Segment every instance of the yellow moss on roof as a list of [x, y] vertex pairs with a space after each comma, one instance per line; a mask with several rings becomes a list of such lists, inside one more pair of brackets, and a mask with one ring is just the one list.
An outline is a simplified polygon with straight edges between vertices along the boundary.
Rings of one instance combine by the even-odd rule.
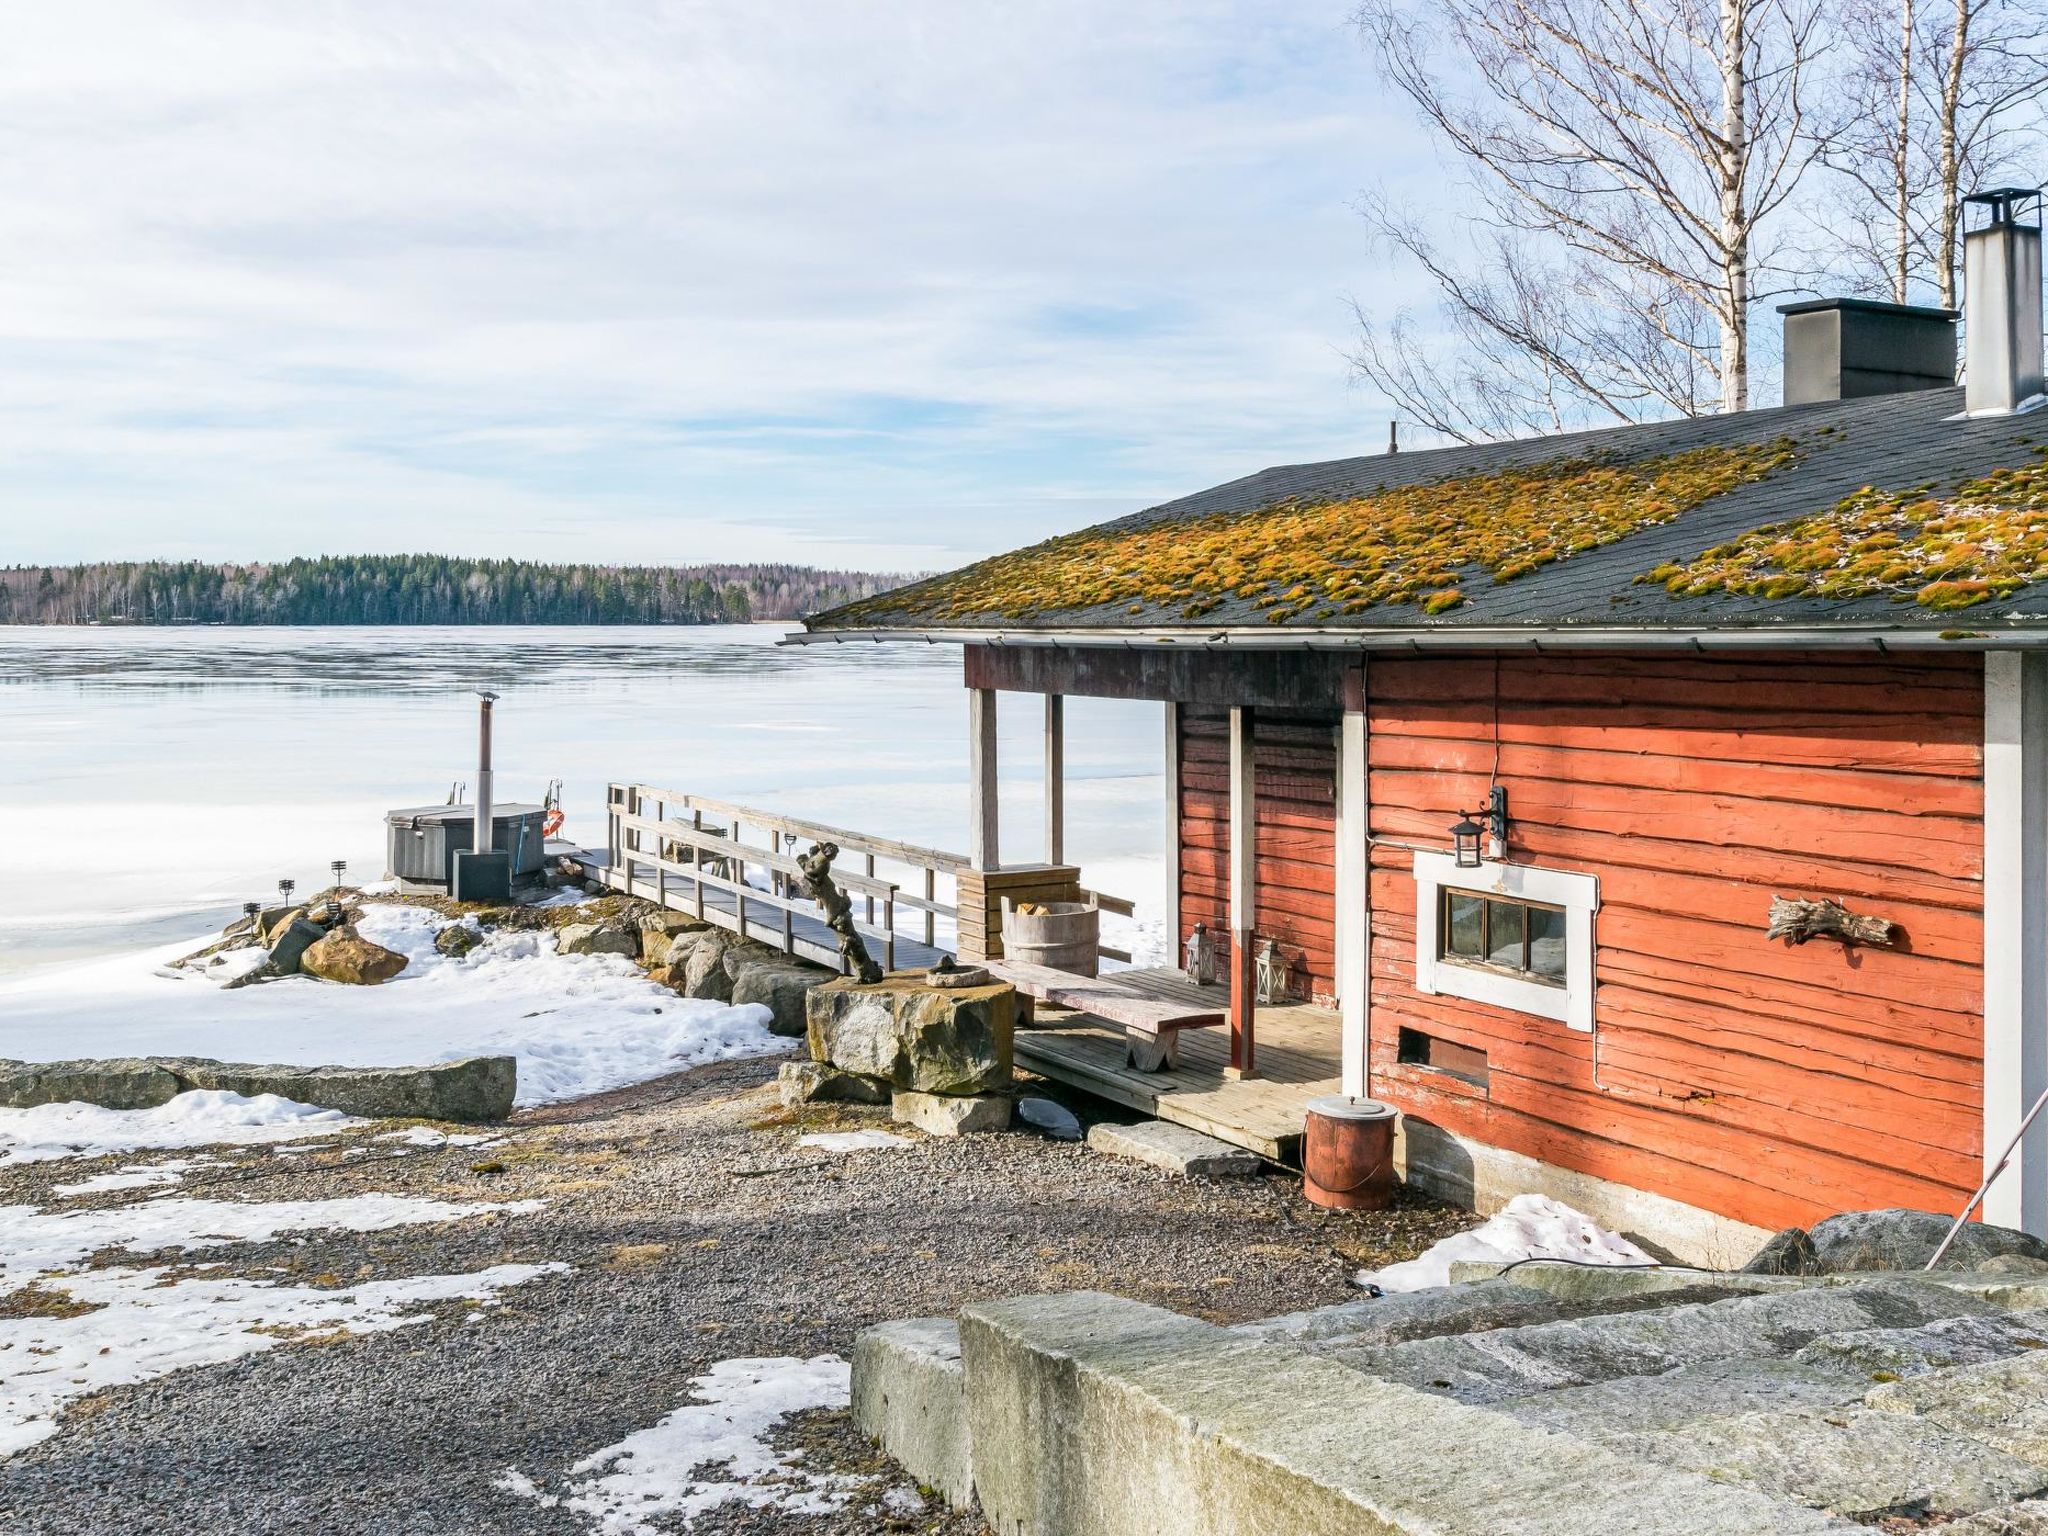
[[1930, 494], [1927, 487], [1901, 492], [1863, 488], [1827, 510], [1791, 522], [1759, 528], [1684, 563], [1663, 565], [1637, 579], [1661, 584], [1677, 597], [1727, 591], [1766, 598], [1805, 596], [1844, 599], [1884, 595], [1937, 610], [1968, 608], [2048, 577], [2048, 464], [1996, 471], [1966, 482], [1944, 497]]
[[1045, 612], [1123, 604], [1126, 613], [1175, 608], [1183, 619], [1199, 619], [1233, 595], [1258, 605], [1270, 623], [1359, 613], [1379, 603], [1415, 604], [1431, 615], [1462, 603], [1460, 584], [1484, 577], [1501, 583], [1628, 536], [1786, 466], [1796, 457], [1790, 438], [1762, 444], [1710, 446], [1639, 460], [1576, 457], [1317, 503], [1290, 501], [1255, 510], [1162, 522], [1136, 530], [1086, 530], [992, 559], [912, 589], [855, 604], [837, 617], [852, 620], [895, 614], [938, 621], [1021, 620]]

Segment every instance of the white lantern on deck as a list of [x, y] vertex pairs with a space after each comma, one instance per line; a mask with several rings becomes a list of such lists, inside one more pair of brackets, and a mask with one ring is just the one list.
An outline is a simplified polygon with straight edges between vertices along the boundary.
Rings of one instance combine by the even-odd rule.
[[1214, 984], [1217, 979], [1218, 960], [1215, 943], [1204, 924], [1197, 922], [1184, 944], [1184, 974], [1189, 981], [1199, 987]]

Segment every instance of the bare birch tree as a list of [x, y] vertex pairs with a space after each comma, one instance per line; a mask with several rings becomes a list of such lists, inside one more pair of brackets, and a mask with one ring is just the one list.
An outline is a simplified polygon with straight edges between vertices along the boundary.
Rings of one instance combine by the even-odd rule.
[[2048, 11], [2007, 0], [1840, 0], [1840, 57], [1825, 158], [1838, 181], [1827, 223], [1834, 236], [1827, 251], [1896, 302], [1908, 302], [1916, 282], [1931, 285], [1945, 307], [1957, 303], [1962, 199], [1971, 189], [2012, 175], [2039, 141], [2039, 114], [2028, 111], [2048, 93]]
[[[1401, 92], [1467, 175], [1470, 219], [1491, 231], [1475, 253], [1423, 260], [1452, 331], [1468, 342], [1482, 336], [1511, 380], [1489, 379], [1489, 400], [1478, 404], [1443, 396], [1441, 375], [1412, 349], [1414, 322], [1405, 317], [1383, 332], [1367, 318], [1354, 361], [1359, 374], [1427, 422], [1456, 436], [1495, 436], [1545, 425], [1545, 413], [1631, 420], [1651, 413], [1746, 409], [1750, 398], [1750, 311], [1770, 255], [1762, 240], [1799, 183], [1818, 146], [1807, 98], [1818, 40], [1820, 0], [1365, 0], [1355, 17], [1383, 78]], [[1417, 258], [1443, 249], [1382, 201], [1363, 208], [1379, 238]]]
[[1933, 80], [1934, 160], [1939, 199], [1932, 253], [1942, 305], [1956, 306], [1961, 252], [1961, 199], [1971, 188], [1995, 179], [2016, 157], [2042, 141], [2037, 116], [2029, 134], [2015, 122], [2021, 111], [2048, 96], [2048, 13], [2037, 0], [1950, 0], [1947, 31], [1927, 51]]

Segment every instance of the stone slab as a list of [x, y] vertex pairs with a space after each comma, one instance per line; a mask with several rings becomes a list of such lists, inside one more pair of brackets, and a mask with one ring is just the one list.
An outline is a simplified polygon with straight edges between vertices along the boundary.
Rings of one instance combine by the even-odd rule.
[[35, 1063], [0, 1060], [0, 1104], [13, 1108], [77, 1100], [116, 1109], [151, 1108], [189, 1090], [229, 1091], [249, 1096], [267, 1093], [363, 1117], [482, 1121], [503, 1120], [511, 1111], [516, 1091], [516, 1057], [488, 1056], [417, 1067], [312, 1067], [233, 1063], [190, 1057], [133, 1058]]
[[923, 1485], [938, 1492], [957, 1511], [975, 1507], [971, 1444], [964, 1408], [964, 1380], [957, 1323], [951, 1318], [920, 1318], [887, 1323], [862, 1331], [856, 1338], [852, 1358], [852, 1414], [857, 1425]]
[[978, 1304], [962, 1313], [960, 1336], [976, 1491], [991, 1526], [1003, 1536], [1499, 1536], [1581, 1536], [1601, 1530], [1640, 1536], [1793, 1536], [1855, 1529], [1815, 1511], [1530, 1428], [1502, 1416], [1362, 1376], [1326, 1357], [1236, 1337], [1214, 1325], [1100, 1293], [1078, 1292]]
[[1919, 1328], [1869, 1330], [1831, 1335], [1814, 1341], [1799, 1352], [1798, 1359], [1815, 1363], [1838, 1363], [1852, 1368], [1874, 1381], [1902, 1378], [1955, 1367], [1983, 1364], [2048, 1347], [2048, 1312], [2032, 1311], [1943, 1319]]
[[1731, 1358], [1768, 1358], [1789, 1355], [1823, 1335], [1876, 1328], [1918, 1327], [1940, 1318], [1992, 1312], [1991, 1303], [1941, 1287], [1888, 1279], [1851, 1287], [1817, 1287], [1720, 1301], [1568, 1319], [1497, 1331], [1480, 1340], [1469, 1337], [1434, 1338], [1390, 1346], [1335, 1350], [1336, 1358], [1370, 1374], [1473, 1404], [1494, 1403], [1536, 1392], [1626, 1377], [1658, 1375], [1684, 1365]]
[[1257, 1155], [1187, 1127], [1155, 1119], [1131, 1125], [1097, 1124], [1088, 1129], [1087, 1144], [1098, 1151], [1148, 1164], [1179, 1176], [1215, 1178], [1248, 1176], [1258, 1174], [1262, 1161]]
[[793, 1109], [811, 1101], [880, 1104], [890, 1102], [890, 1090], [886, 1084], [845, 1072], [824, 1063], [807, 1061], [782, 1063], [778, 1073], [779, 1099], [785, 1107]]
[[1674, 1431], [1633, 1433], [1610, 1441], [1614, 1448], [1724, 1480], [1742, 1483], [1766, 1494], [1866, 1521], [1888, 1516], [1967, 1515], [2048, 1490], [2048, 1471], [1983, 1441], [1897, 1415], [1858, 1407], [1749, 1413], [1701, 1420]]
[[999, 1132], [1009, 1128], [1013, 1103], [1007, 1096], [998, 1094], [967, 1096], [929, 1094], [908, 1090], [896, 1090], [891, 1099], [892, 1121], [913, 1126], [929, 1135], [949, 1138], [969, 1134]]
[[1940, 1371], [1875, 1388], [1865, 1400], [1874, 1411], [1912, 1417], [1996, 1447], [2040, 1467], [2048, 1468], [2048, 1349], [1986, 1364]]
[[2025, 1501], [1978, 1514], [1941, 1528], [1941, 1536], [2048, 1536], [2048, 1500], [2038, 1501]]
[[1657, 1376], [1625, 1378], [1581, 1387], [1542, 1392], [1503, 1403], [1500, 1410], [1532, 1426], [1600, 1443], [1625, 1442], [1630, 1435], [1648, 1431], [1674, 1431], [1702, 1421], [1749, 1413], [1798, 1409], [1831, 1409], [1858, 1403], [1871, 1384], [1861, 1372], [1812, 1366], [1781, 1359], [1735, 1359], [1685, 1366]]
[[1314, 1349], [1329, 1349], [1393, 1344], [1426, 1338], [1467, 1334], [1554, 1320], [1560, 1313], [1560, 1304], [1543, 1292], [1504, 1280], [1490, 1280], [1462, 1286], [1442, 1287], [1352, 1301], [1235, 1326], [1231, 1332], [1241, 1337]]

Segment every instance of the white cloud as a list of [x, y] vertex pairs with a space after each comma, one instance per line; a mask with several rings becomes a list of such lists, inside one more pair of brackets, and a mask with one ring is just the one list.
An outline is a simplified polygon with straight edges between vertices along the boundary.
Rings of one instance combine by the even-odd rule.
[[0, 74], [0, 452], [9, 464], [3, 560], [426, 548], [596, 558], [786, 555], [873, 565], [941, 564], [1278, 461], [1368, 447], [1380, 412], [1345, 384], [1343, 294], [1375, 286], [1351, 195], [1416, 153], [1396, 112], [1377, 99], [1339, 0], [926, 1], [865, 8], [818, 0], [415, 5], [365, 0], [319, 8], [86, 1], [17, 14]]

